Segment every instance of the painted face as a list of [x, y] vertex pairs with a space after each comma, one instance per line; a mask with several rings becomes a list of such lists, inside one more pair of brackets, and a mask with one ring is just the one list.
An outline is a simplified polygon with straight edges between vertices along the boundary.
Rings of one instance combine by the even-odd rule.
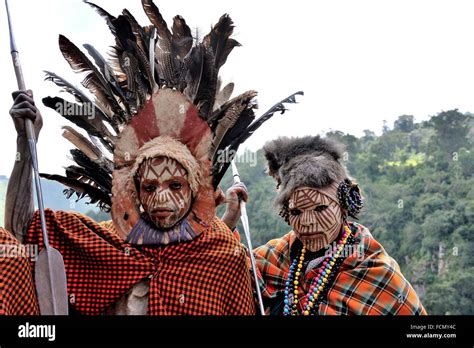
[[343, 218], [343, 213], [337, 201], [335, 200], [337, 189], [332, 187], [328, 187], [320, 191], [314, 188], [301, 188], [293, 192], [289, 200], [289, 222], [298, 237], [306, 248], [311, 251], [318, 251], [333, 242], [338, 235], [342, 226]]
[[157, 157], [146, 160], [142, 163], [138, 171], [137, 175], [139, 186], [138, 188], [140, 201], [149, 219], [159, 228], [171, 228], [183, 218], [188, 213], [192, 200], [192, 192], [187, 179], [187, 173], [183, 166], [175, 160], [167, 157]]

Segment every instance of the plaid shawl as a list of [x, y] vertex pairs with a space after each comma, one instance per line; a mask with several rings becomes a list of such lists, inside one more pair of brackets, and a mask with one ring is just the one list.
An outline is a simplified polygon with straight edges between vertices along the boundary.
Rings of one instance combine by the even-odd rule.
[[[340, 268], [331, 289], [319, 308], [318, 314], [323, 315], [413, 315], [426, 314], [425, 310], [412, 287], [402, 274], [396, 261], [388, 255], [384, 249], [372, 236], [368, 229], [358, 223], [350, 223], [350, 227], [354, 234], [356, 240], [354, 253], [346, 258]], [[291, 263], [290, 256], [291, 248], [297, 238], [295, 233], [292, 231], [281, 238], [272, 240], [255, 250], [255, 254], [259, 276], [259, 284], [268, 309], [275, 314], [282, 314], [285, 283], [287, 279]], [[299, 295], [299, 304], [309, 288], [312, 280], [316, 275], [318, 268], [314, 268], [305, 274], [304, 283], [304, 293]]]
[[0, 315], [38, 315], [39, 311], [30, 263], [30, 253], [11, 233], [0, 227]]
[[[101, 314], [130, 290], [137, 282], [150, 278], [150, 288], [148, 313], [152, 315], [243, 315], [255, 313], [252, 288], [247, 266], [245, 250], [235, 239], [225, 224], [217, 218], [213, 220], [210, 227], [192, 241], [157, 247], [134, 246], [123, 241], [116, 233], [111, 222], [98, 224], [93, 220], [81, 214], [45, 209], [46, 219], [50, 244], [61, 252], [65, 262], [68, 285], [68, 293], [72, 309], [82, 314], [96, 315]], [[43, 247], [39, 215], [37, 211], [27, 234], [25, 242], [29, 244], [39, 244], [39, 250]]]

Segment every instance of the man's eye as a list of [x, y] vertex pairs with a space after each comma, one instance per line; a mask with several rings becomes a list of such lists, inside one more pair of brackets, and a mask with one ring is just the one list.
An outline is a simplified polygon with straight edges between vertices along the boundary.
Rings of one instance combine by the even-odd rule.
[[152, 192], [156, 190], [156, 186], [154, 185], [145, 185], [144, 187], [144, 191], [148, 192]]
[[290, 214], [296, 216], [301, 214], [301, 211], [298, 209], [291, 209], [290, 212]]
[[182, 188], [182, 184], [178, 182], [173, 182], [175, 183], [170, 184], [170, 188], [173, 190], [178, 190]]
[[319, 206], [314, 209], [316, 212], [320, 212], [323, 211], [329, 207], [325, 205], [321, 205]]

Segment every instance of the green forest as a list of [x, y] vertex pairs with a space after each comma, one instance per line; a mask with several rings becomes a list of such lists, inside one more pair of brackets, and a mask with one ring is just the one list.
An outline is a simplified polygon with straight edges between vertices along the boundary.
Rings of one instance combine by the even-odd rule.
[[[421, 123], [415, 123], [412, 115], [401, 115], [390, 128], [386, 123], [380, 136], [369, 130], [364, 131], [364, 136], [358, 137], [337, 131], [328, 132], [326, 136], [340, 141], [346, 145], [344, 160], [350, 174], [359, 184], [365, 199], [365, 207], [359, 218], [359, 223], [367, 227], [386, 250], [399, 264], [404, 275], [413, 285], [429, 314], [474, 314], [474, 180], [473, 115], [460, 113], [457, 109], [440, 113]], [[276, 190], [275, 183], [265, 172], [265, 160], [261, 149], [257, 154], [257, 164], [236, 160], [241, 176], [249, 191], [248, 211], [253, 245], [257, 246], [288, 232], [290, 228], [277, 214], [272, 205]], [[231, 183], [230, 173], [227, 173], [222, 187], [227, 188]]]

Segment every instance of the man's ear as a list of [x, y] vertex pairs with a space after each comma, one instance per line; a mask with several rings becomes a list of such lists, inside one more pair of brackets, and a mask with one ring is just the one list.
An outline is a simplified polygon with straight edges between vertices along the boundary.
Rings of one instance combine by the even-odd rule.
[[215, 206], [217, 207], [225, 202], [225, 195], [221, 188], [219, 186], [214, 193]]

